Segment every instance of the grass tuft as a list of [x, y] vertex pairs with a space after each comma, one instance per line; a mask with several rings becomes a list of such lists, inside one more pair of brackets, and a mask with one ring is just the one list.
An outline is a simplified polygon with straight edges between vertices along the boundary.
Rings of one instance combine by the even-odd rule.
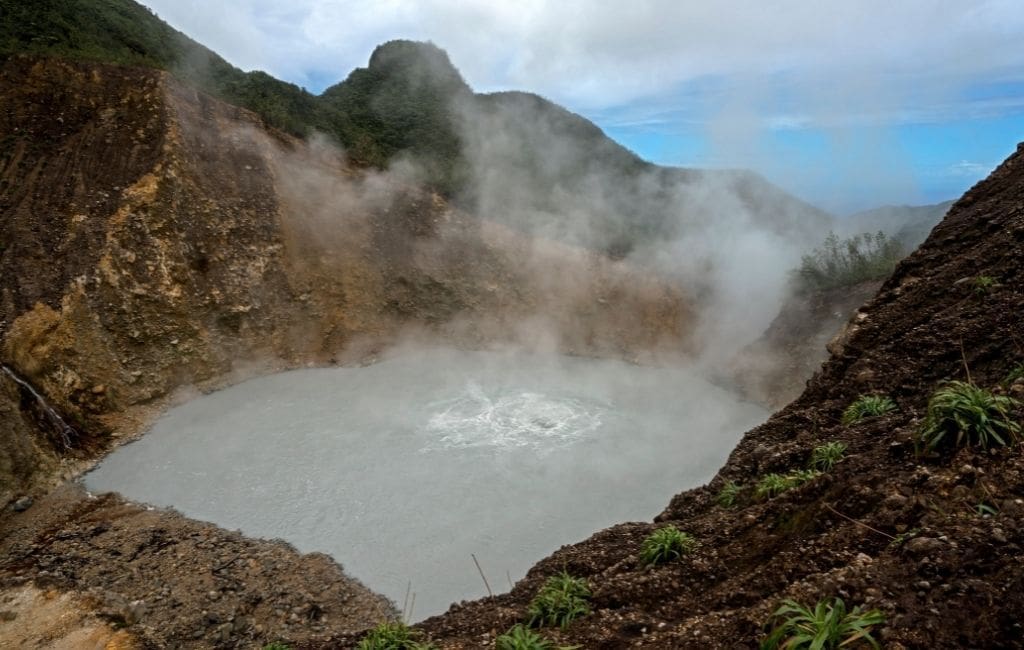
[[848, 406], [843, 413], [842, 418], [842, 424], [849, 425], [869, 417], [879, 416], [897, 409], [897, 405], [892, 399], [887, 396], [875, 395], [862, 395]]
[[430, 643], [420, 641], [421, 634], [402, 622], [384, 622], [368, 632], [366, 636], [356, 646], [358, 650], [433, 650], [437, 647]]
[[872, 628], [885, 622], [885, 616], [878, 610], [862, 611], [859, 606], [848, 612], [843, 599], [835, 598], [830, 604], [823, 600], [815, 605], [813, 610], [792, 600], [784, 600], [768, 623], [777, 622], [776, 627], [770, 631], [761, 644], [761, 650], [836, 650], [859, 642], [877, 649], [879, 645], [871, 635]]
[[1020, 406], [1020, 402], [1012, 397], [994, 394], [969, 382], [952, 381], [947, 383], [933, 394], [928, 405], [926, 417], [919, 431], [919, 442], [930, 451], [952, 442], [954, 446], [976, 445], [984, 449], [994, 446], [1011, 445], [1019, 441], [1021, 434], [1021, 425], [1012, 419], [1011, 411]]
[[566, 627], [574, 620], [590, 612], [589, 599], [592, 593], [585, 579], [574, 577], [564, 571], [548, 579], [528, 606], [527, 615], [527, 623], [529, 627], [551, 626]]
[[556, 647], [552, 643], [524, 625], [518, 624], [505, 633], [497, 637], [494, 650], [574, 650], [578, 646], [566, 647]]
[[642, 565], [663, 564], [680, 558], [684, 555], [691, 553], [697, 548], [698, 542], [689, 534], [681, 531], [673, 525], [669, 525], [656, 530], [643, 540], [640, 553], [640, 560]]
[[812, 468], [823, 472], [831, 470], [844, 456], [847, 449], [847, 445], [838, 441], [832, 441], [819, 446], [813, 450], [810, 464]]
[[717, 504], [725, 508], [730, 508], [737, 504], [739, 496], [743, 489], [741, 485], [734, 481], [728, 481], [719, 492], [715, 499]]
[[821, 472], [814, 470], [796, 470], [786, 474], [771, 473], [762, 477], [755, 489], [756, 496], [760, 498], [770, 498], [810, 481], [819, 476]]

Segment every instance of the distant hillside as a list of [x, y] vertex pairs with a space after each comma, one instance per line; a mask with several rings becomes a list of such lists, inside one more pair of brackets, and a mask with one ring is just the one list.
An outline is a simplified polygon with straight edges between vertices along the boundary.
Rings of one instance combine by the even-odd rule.
[[419, 180], [462, 207], [519, 229], [540, 230], [550, 237], [623, 255], [640, 245], [680, 236], [693, 224], [707, 225], [727, 217], [795, 237], [806, 237], [805, 247], [819, 240], [830, 224], [830, 217], [749, 172], [701, 171], [662, 168], [647, 162], [615, 142], [590, 121], [534, 94], [515, 92], [475, 95], [441, 49], [427, 43], [392, 41], [375, 48], [367, 67], [354, 70], [346, 79], [318, 96], [261, 72], [242, 72], [208, 49], [167, 25], [148, 9], [130, 0], [0, 0], [0, 61], [25, 52], [164, 69], [227, 102], [254, 111], [270, 125], [303, 137], [316, 130], [337, 139], [355, 165], [383, 168], [400, 158], [414, 163]]
[[881, 231], [897, 239], [908, 252], [914, 250], [926, 239], [932, 228], [940, 222], [955, 201], [950, 200], [939, 204], [920, 206], [884, 206], [851, 215], [839, 221], [841, 234], [850, 235], [868, 232], [872, 233]]

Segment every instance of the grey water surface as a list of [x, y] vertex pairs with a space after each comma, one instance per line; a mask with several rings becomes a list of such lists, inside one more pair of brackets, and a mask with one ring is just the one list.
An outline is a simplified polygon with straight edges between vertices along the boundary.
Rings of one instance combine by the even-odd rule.
[[475, 554], [495, 592], [508, 590], [508, 577], [519, 580], [530, 566], [564, 544], [578, 541], [606, 526], [628, 520], [649, 520], [664, 508], [673, 494], [711, 479], [744, 431], [766, 419], [767, 412], [704, 380], [690, 369], [642, 367], [615, 361], [528, 354], [431, 349], [408, 352], [368, 367], [297, 370], [255, 379], [191, 401], [168, 411], [142, 439], [116, 450], [84, 479], [91, 492], [116, 491], [130, 499], [175, 508], [186, 515], [259, 537], [285, 539], [303, 552], [322, 551], [334, 557], [349, 573], [402, 606], [409, 582], [416, 595], [412, 621], [443, 612], [451, 602], [487, 595], [470, 553]]

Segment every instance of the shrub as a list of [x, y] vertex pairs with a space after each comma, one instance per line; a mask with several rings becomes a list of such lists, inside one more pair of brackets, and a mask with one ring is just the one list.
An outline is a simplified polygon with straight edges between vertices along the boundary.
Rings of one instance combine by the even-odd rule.
[[868, 417], [879, 416], [894, 410], [898, 407], [893, 400], [887, 396], [875, 395], [861, 395], [844, 410], [842, 417], [842, 424], [849, 425]]
[[436, 647], [432, 644], [419, 641], [421, 634], [401, 622], [385, 622], [372, 629], [357, 645], [357, 650], [432, 650]]
[[675, 526], [669, 525], [656, 530], [643, 540], [640, 553], [640, 560], [643, 565], [661, 564], [678, 559], [696, 549], [698, 542], [690, 535], [677, 529]]
[[842, 459], [848, 446], [840, 441], [833, 441], [817, 447], [813, 450], [810, 464], [812, 468], [822, 471], [828, 471], [832, 469], [838, 461]]
[[919, 432], [920, 441], [927, 449], [932, 450], [950, 441], [955, 434], [954, 445], [958, 447], [974, 443], [984, 449], [996, 445], [1002, 446], [1013, 444], [1019, 440], [1021, 433], [1021, 426], [1011, 419], [1011, 411], [1021, 405], [1012, 397], [994, 394], [969, 382], [951, 381], [936, 391], [929, 401], [926, 417]]
[[716, 497], [716, 501], [721, 507], [729, 508], [735, 505], [742, 490], [742, 486], [734, 481], [728, 481], [722, 488]]
[[590, 612], [589, 601], [591, 592], [586, 580], [571, 576], [565, 571], [548, 579], [528, 606], [527, 615], [527, 623], [530, 627], [551, 626], [567, 627], [572, 621]]
[[859, 641], [865, 642], [878, 649], [879, 645], [871, 635], [872, 628], [885, 622], [885, 616], [878, 610], [862, 612], [859, 606], [848, 612], [842, 599], [836, 598], [830, 603], [819, 601], [812, 610], [792, 600], [784, 600], [769, 621], [780, 621], [761, 643], [761, 650], [774, 650], [778, 649], [797, 650], [804, 648], [816, 650], [836, 650]]
[[804, 292], [825, 290], [853, 285], [865, 281], [882, 279], [891, 274], [904, 252], [898, 240], [888, 237], [882, 231], [875, 234], [865, 233], [842, 240], [834, 233], [830, 233], [821, 246], [802, 258], [800, 268], [794, 272], [798, 290]]
[[803, 484], [819, 476], [821, 472], [814, 470], [796, 470], [787, 474], [770, 473], [766, 475], [760, 480], [755, 489], [756, 495], [761, 498], [770, 498], [788, 490]]

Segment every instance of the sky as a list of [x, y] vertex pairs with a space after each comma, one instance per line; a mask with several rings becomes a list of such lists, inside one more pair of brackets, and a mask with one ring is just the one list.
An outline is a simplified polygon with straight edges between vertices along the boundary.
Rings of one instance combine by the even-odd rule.
[[796, 195], [839, 215], [887, 204], [926, 204], [956, 198], [1005, 159], [1024, 138], [1024, 4], [1019, 0], [860, 0], [840, 3], [815, 0], [718, 0], [712, 3], [689, 0], [520, 0], [516, 2], [476, 0], [142, 0], [160, 17], [245, 70], [259, 69], [317, 92], [344, 79], [352, 69], [365, 65], [375, 45], [396, 38], [429, 40], [446, 50], [469, 84], [479, 92], [515, 89], [538, 93], [595, 122], [610, 136], [654, 163], [698, 167], [753, 169]]

